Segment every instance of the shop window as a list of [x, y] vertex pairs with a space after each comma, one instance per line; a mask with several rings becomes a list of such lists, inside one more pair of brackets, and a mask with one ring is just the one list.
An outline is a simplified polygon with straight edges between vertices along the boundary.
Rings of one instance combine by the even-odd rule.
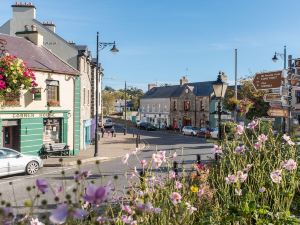
[[3, 104], [5, 106], [12, 106], [12, 107], [16, 106], [20, 106], [20, 94], [12, 93], [7, 93], [4, 95]]
[[190, 101], [186, 100], [184, 102], [184, 109], [185, 111], [189, 111], [190, 109]]
[[33, 96], [33, 100], [37, 101], [41, 100], [41, 88], [33, 88], [32, 90]]
[[45, 118], [43, 122], [44, 126], [43, 133], [43, 143], [60, 143], [61, 141], [61, 119], [57, 118]]
[[296, 103], [299, 104], [300, 104], [300, 91], [297, 91], [295, 92], [296, 96]]
[[46, 81], [47, 87], [47, 105], [50, 106], [58, 106], [60, 105], [59, 96], [59, 81], [52, 80], [48, 80]]

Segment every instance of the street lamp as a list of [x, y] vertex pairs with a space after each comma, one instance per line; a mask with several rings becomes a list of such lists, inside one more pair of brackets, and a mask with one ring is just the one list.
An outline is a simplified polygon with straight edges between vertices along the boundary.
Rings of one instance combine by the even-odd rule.
[[101, 69], [99, 72], [99, 50], [103, 50], [104, 48], [108, 46], [112, 46], [113, 47], [109, 50], [113, 53], [116, 53], [120, 51], [116, 48], [116, 46], [115, 42], [99, 42], [99, 32], [97, 32], [97, 40], [96, 46], [97, 44], [96, 53], [96, 103], [95, 101], [96, 105], [95, 116], [96, 117], [95, 122], [96, 123], [95, 130], [95, 144], [94, 157], [97, 157], [98, 155], [98, 120], [99, 114], [98, 116], [99, 104], [98, 106], [99, 98], [98, 100], [99, 94], [99, 76], [101, 73]]
[[[284, 46], [284, 53], [281, 53], [275, 52], [274, 57], [273, 55], [272, 61], [276, 63], [278, 61], [278, 57], [276, 56], [280, 56], [282, 58], [283, 56], [284, 65], [284, 69], [286, 69], [286, 60], [287, 62], [286, 58], [287, 54], [286, 56], [286, 46]], [[284, 116], [283, 118], [282, 125], [282, 130], [284, 134], [286, 131], [286, 120]]]
[[214, 92], [216, 99], [218, 99], [218, 106], [217, 110], [218, 116], [218, 139], [221, 140], [221, 115], [222, 113], [221, 108], [221, 104], [222, 98], [224, 98], [228, 84], [224, 82], [223, 81], [221, 76], [225, 73], [221, 72], [219, 72], [219, 74], [217, 80], [212, 84]]

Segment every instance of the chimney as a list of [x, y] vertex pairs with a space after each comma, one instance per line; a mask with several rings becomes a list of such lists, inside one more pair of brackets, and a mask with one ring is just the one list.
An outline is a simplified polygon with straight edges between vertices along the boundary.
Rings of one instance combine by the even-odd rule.
[[184, 76], [180, 79], [180, 86], [184, 85], [184, 84], [188, 83], [188, 79]]
[[148, 91], [155, 87], [157, 87], [157, 84], [155, 84], [151, 83], [153, 84], [148, 84]]
[[[24, 31], [18, 32], [16, 32], [16, 35], [20, 37], [22, 37], [30, 41], [39, 47], [43, 45], [43, 37], [42, 35], [38, 33], [37, 28], [35, 25], [30, 25], [32, 26], [26, 25], [23, 27], [25, 28]], [[31, 30], [28, 28], [31, 27]]]
[[222, 81], [227, 83], [228, 79], [226, 74], [223, 72], [222, 71], [221, 76]]
[[53, 32], [55, 33], [56, 31], [56, 27], [54, 23], [52, 21], [50, 22], [46, 21], [48, 22], [43, 22], [42, 24], [47, 28]]
[[36, 9], [34, 5], [30, 2], [28, 3], [16, 2], [15, 4], [11, 6], [13, 10], [13, 19], [23, 20], [26, 19], [35, 19], [36, 17]]

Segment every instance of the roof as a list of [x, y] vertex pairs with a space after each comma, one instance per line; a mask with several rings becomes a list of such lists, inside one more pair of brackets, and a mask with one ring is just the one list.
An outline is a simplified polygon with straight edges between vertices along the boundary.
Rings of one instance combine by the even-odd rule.
[[185, 90], [186, 86], [192, 86], [193, 88], [193, 93], [197, 96], [209, 96], [213, 93], [213, 89], [212, 84], [215, 81], [206, 81], [204, 82], [200, 82], [188, 83], [184, 85], [176, 85], [160, 87], [155, 87], [151, 89], [147, 92], [145, 94], [142, 98], [144, 99], [149, 98], [162, 98], [179, 97], [182, 93]]
[[0, 38], [7, 41], [7, 45], [5, 45], [6, 52], [17, 57], [22, 59], [32, 70], [38, 70], [43, 71], [64, 74], [77, 75], [80, 73], [70, 65], [65, 62], [46, 48], [42, 46], [38, 46], [29, 41], [24, 38], [11, 36], [4, 34], [0, 34]]

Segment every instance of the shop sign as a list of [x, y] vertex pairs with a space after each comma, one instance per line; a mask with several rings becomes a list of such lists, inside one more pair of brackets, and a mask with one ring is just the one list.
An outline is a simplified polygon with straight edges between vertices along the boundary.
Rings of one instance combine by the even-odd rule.
[[63, 113], [14, 113], [10, 114], [0, 114], [0, 118], [3, 119], [14, 119], [31, 118], [48, 118], [59, 117], [63, 117]]

